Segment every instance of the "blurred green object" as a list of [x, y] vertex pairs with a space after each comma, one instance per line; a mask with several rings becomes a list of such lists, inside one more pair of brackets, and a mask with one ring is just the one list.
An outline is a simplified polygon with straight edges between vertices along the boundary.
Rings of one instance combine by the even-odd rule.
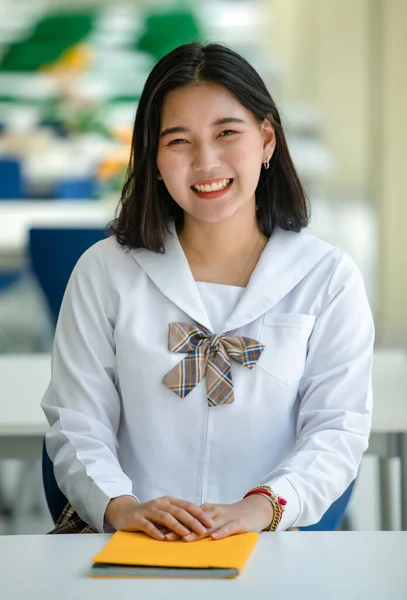
[[95, 13], [72, 13], [61, 13], [49, 14], [38, 22], [31, 34], [27, 39], [11, 44], [0, 63], [0, 70], [21, 72], [28, 71], [34, 71], [59, 59], [66, 50], [81, 41], [92, 31]]
[[13, 44], [5, 55], [0, 65], [0, 69], [4, 71], [9, 71], [24, 72], [37, 70], [43, 66], [54, 62], [68, 49], [71, 44], [67, 44], [65, 40], [58, 40], [50, 43], [34, 40], [30, 40]]
[[190, 42], [202, 39], [202, 33], [197, 19], [192, 12], [181, 8], [177, 8], [164, 12], [153, 12], [147, 15], [144, 34], [140, 37], [137, 43], [137, 49], [150, 53], [158, 60], [179, 45]]
[[47, 40], [63, 39], [69, 42], [70, 45], [76, 43], [92, 32], [94, 20], [97, 14], [93, 12], [70, 12], [66, 13], [58, 12], [59, 13], [50, 14], [41, 19], [36, 26], [32, 34], [32, 38]]
[[109, 103], [115, 104], [118, 103], [132, 103], [136, 104], [138, 103], [140, 99], [140, 95], [135, 95], [131, 94], [127, 95], [122, 94], [122, 95], [113, 96], [109, 98]]

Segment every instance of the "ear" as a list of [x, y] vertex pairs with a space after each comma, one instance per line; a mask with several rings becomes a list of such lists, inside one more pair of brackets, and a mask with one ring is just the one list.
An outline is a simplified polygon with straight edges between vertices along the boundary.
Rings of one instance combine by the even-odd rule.
[[261, 125], [261, 132], [263, 139], [263, 151], [264, 159], [269, 161], [273, 155], [275, 149], [276, 143], [276, 138], [274, 129], [270, 120], [265, 118]]

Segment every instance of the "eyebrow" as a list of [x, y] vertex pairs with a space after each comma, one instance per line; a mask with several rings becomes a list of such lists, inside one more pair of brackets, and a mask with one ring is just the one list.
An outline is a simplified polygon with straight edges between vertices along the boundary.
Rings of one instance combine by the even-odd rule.
[[[164, 130], [160, 133], [160, 139], [168, 135], [176, 133], [187, 133], [190, 131], [187, 127], [179, 126], [174, 126], [176, 127], [171, 127]], [[212, 123], [213, 127], [230, 123], [240, 123], [241, 125], [245, 121], [236, 117], [224, 117], [216, 120]]]

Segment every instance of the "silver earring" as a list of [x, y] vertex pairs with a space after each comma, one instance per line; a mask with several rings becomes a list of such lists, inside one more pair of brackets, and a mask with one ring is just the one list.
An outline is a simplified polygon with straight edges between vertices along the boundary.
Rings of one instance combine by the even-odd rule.
[[267, 170], [268, 170], [270, 165], [269, 160], [266, 161], [262, 164], [264, 164], [264, 168]]

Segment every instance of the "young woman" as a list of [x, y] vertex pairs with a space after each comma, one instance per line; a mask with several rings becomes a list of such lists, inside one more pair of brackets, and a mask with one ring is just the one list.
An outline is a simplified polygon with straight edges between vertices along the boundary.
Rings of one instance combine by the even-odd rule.
[[315, 524], [355, 477], [367, 443], [371, 420], [371, 369], [374, 327], [361, 276], [351, 259], [342, 251], [306, 233], [308, 218], [307, 200], [289, 154], [278, 111], [259, 75], [242, 57], [222, 45], [193, 43], [177, 48], [158, 63], [148, 78], [137, 110], [129, 169], [112, 235], [88, 250], [78, 262], [66, 291], [55, 336], [52, 379], [42, 404], [51, 426], [46, 441], [58, 484], [70, 503], [59, 522], [57, 531], [107, 531], [118, 529], [142, 531], [159, 540], [195, 540], [206, 535], [216, 539], [244, 531], [280, 530]]

